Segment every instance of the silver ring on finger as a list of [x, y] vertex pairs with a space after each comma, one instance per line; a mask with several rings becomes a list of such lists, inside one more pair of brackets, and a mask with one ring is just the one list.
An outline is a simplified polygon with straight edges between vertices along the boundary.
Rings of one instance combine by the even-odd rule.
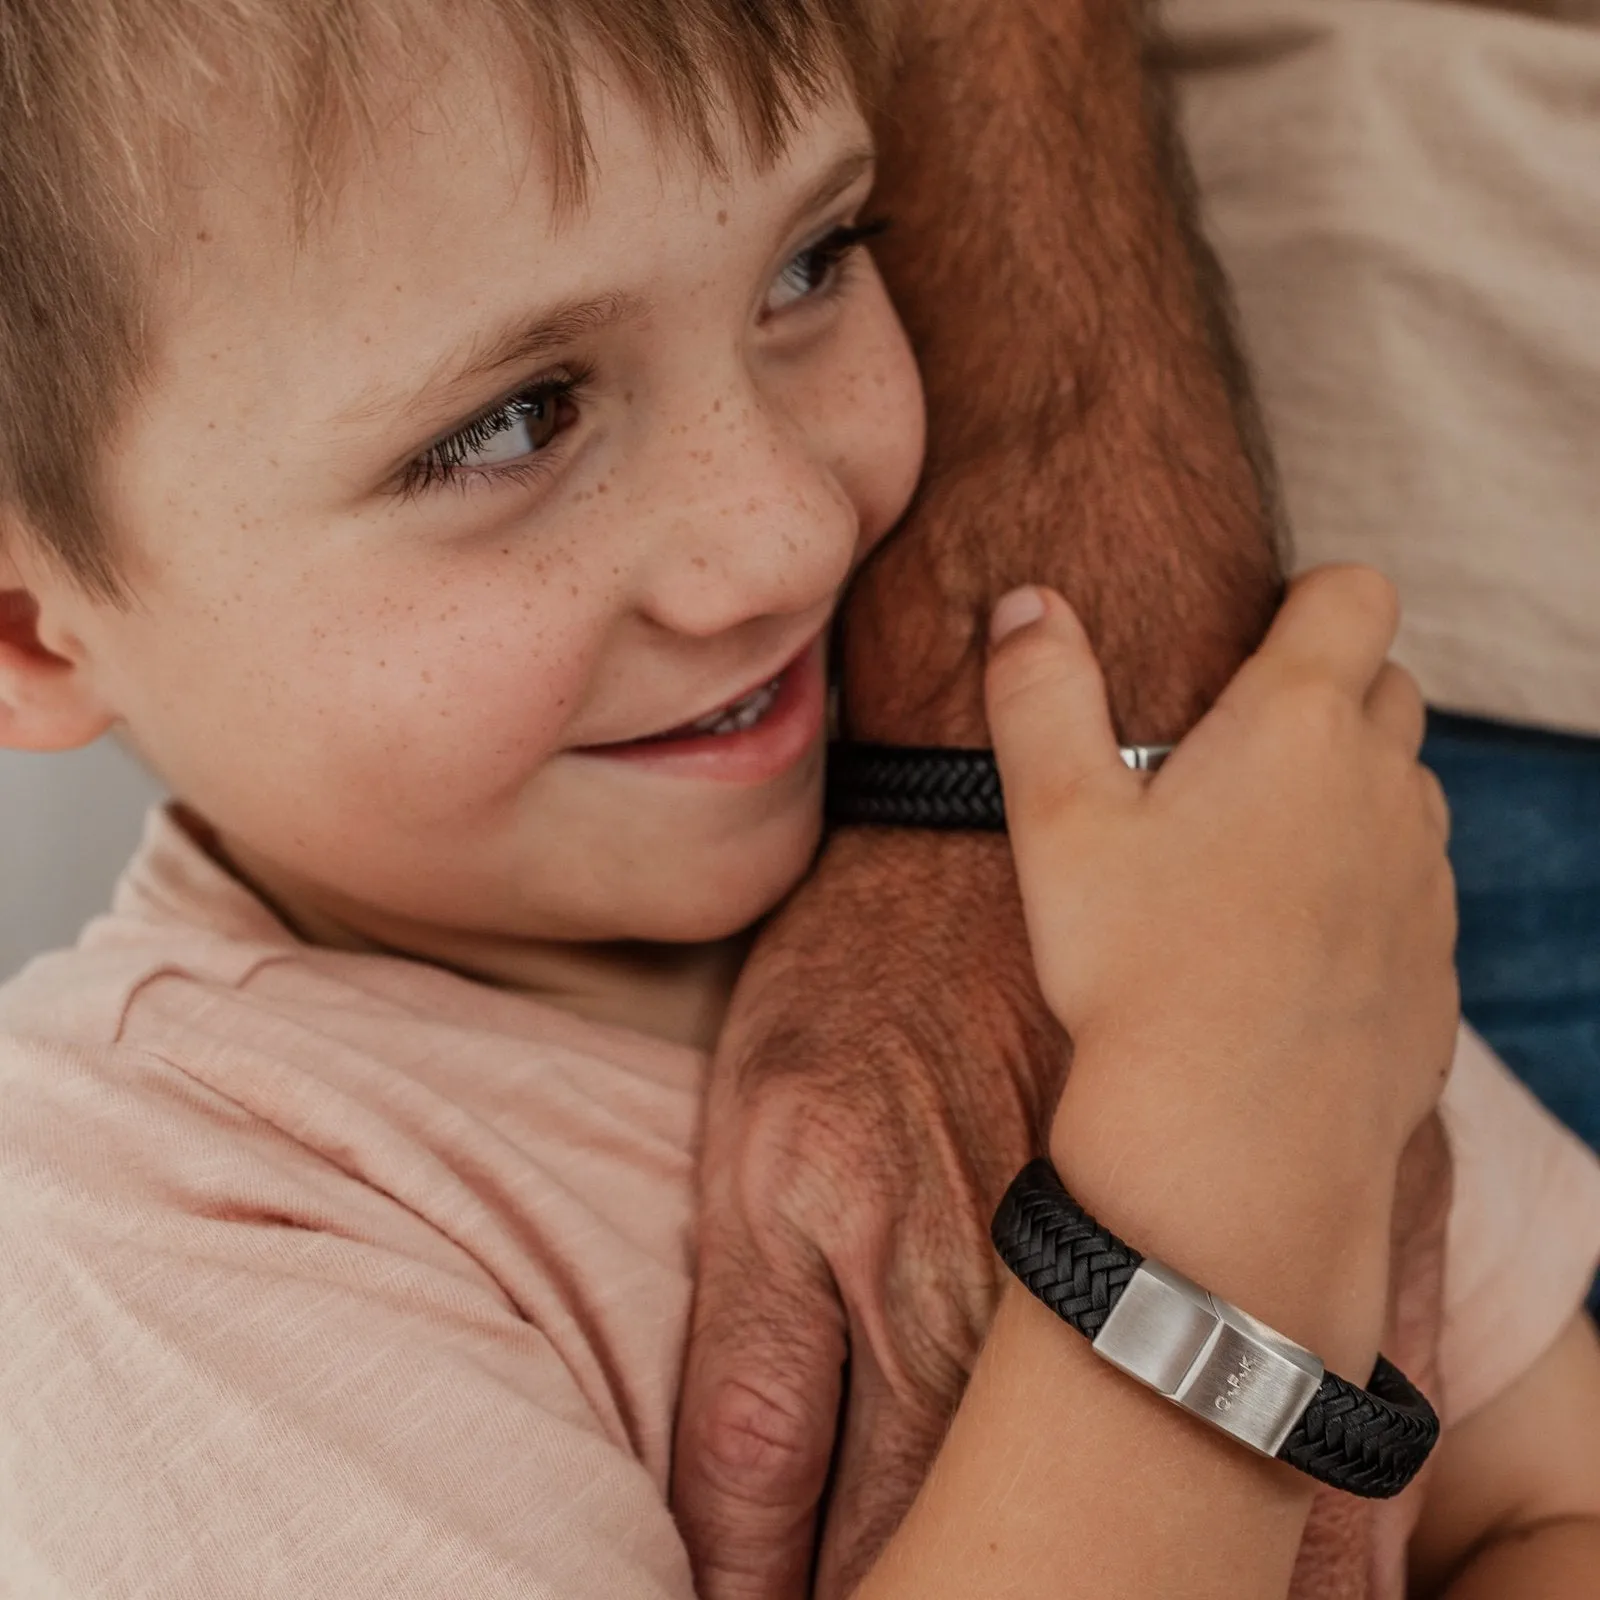
[[1124, 764], [1135, 772], [1153, 773], [1159, 770], [1176, 748], [1173, 744], [1155, 745], [1127, 745], [1119, 747], [1119, 753]]

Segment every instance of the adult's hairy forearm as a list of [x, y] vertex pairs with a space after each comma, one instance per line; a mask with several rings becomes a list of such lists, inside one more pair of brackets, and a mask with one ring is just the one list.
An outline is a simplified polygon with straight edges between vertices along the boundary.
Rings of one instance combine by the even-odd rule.
[[877, 254], [920, 356], [930, 403], [929, 471], [909, 521], [862, 575], [844, 621], [844, 683], [848, 726], [858, 738], [981, 742], [980, 641], [988, 605], [1016, 582], [1042, 581], [1060, 588], [1083, 614], [1103, 659], [1123, 735], [1148, 742], [1182, 732], [1256, 643], [1277, 596], [1277, 562], [1259, 466], [1215, 272], [1184, 218], [1183, 175], [1143, 62], [1141, 16], [1127, 0], [918, 0], [906, 6], [902, 69], [881, 126], [881, 204], [896, 226]]

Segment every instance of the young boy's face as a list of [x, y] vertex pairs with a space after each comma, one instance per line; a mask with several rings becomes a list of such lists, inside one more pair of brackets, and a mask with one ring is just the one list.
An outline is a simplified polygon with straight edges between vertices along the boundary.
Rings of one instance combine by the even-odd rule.
[[[823, 632], [851, 570], [906, 506], [922, 459], [921, 396], [910, 352], [869, 260], [859, 252], [830, 267], [826, 240], [859, 217], [871, 181], [867, 130], [844, 96], [805, 122], [777, 164], [759, 171], [732, 148], [728, 181], [707, 177], [620, 98], [592, 89], [590, 199], [558, 215], [547, 173], [494, 86], [463, 73], [407, 107], [297, 248], [290, 240], [279, 165], [248, 154], [248, 134], [220, 142], [191, 233], [158, 304], [155, 369], [109, 459], [109, 495], [136, 604], [126, 612], [81, 601], [65, 617], [103, 706], [251, 874], [289, 907], [405, 948], [430, 948], [422, 930], [482, 938], [699, 940], [730, 933], [764, 911], [802, 872], [817, 837], [823, 730]], [[743, 731], [646, 741], [738, 701]]]

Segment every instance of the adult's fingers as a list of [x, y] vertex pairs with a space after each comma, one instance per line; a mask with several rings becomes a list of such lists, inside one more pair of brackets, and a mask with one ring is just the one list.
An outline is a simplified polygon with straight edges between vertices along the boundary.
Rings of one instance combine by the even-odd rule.
[[1256, 657], [1237, 681], [1247, 681], [1263, 670], [1272, 668], [1329, 675], [1357, 700], [1364, 700], [1386, 661], [1400, 621], [1398, 599], [1393, 584], [1373, 569], [1355, 565], [1330, 565], [1312, 569], [1295, 580]]
[[1381, 669], [1366, 699], [1367, 713], [1374, 723], [1386, 730], [1406, 752], [1414, 757], [1420, 752], [1426, 729], [1426, 708], [1420, 689], [1411, 674], [1393, 662], [1387, 662]]
[[1066, 821], [1061, 811], [1072, 799], [1093, 793], [1109, 797], [1138, 795], [1141, 785], [1121, 760], [1111, 721], [1103, 678], [1089, 639], [1071, 607], [1051, 590], [1033, 588], [1011, 591], [994, 609], [986, 684], [988, 722], [1003, 785], [1014, 846], [1023, 848], [1033, 827], [1048, 818], [1056, 827]]
[[827, 1275], [799, 1262], [779, 1264], [741, 1246], [702, 1255], [702, 1270], [680, 1404], [673, 1478], [673, 1505], [693, 1561], [701, 1600], [805, 1600], [814, 1553], [817, 1517], [834, 1444], [845, 1350], [843, 1313]]
[[959, 1396], [956, 1392], [943, 1397], [897, 1391], [886, 1375], [869, 1340], [859, 1330], [852, 1343], [845, 1422], [830, 1495], [827, 1524], [816, 1580], [815, 1600], [846, 1600], [871, 1568], [909, 1508], [938, 1449]]

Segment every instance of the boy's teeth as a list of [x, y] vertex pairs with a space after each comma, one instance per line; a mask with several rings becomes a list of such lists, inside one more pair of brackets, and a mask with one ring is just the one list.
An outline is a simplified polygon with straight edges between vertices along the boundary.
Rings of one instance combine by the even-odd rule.
[[742, 731], [755, 725], [770, 708], [778, 694], [779, 680], [775, 679], [730, 705], [689, 724], [688, 731], [704, 734], [727, 734]]

